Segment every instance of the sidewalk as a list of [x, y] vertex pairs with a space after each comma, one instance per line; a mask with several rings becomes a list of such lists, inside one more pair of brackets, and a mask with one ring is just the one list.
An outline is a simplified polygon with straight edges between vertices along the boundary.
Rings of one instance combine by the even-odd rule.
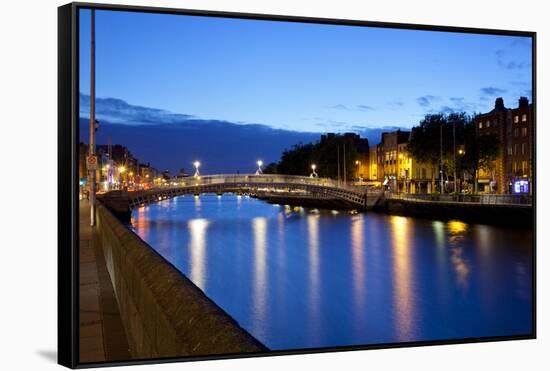
[[102, 252], [98, 246], [94, 246], [90, 224], [90, 203], [86, 200], [81, 200], [79, 210], [79, 299], [80, 345], [79, 354], [81, 363], [120, 360], [127, 360], [131, 358], [125, 332], [121, 320], [111, 281], [106, 266]]

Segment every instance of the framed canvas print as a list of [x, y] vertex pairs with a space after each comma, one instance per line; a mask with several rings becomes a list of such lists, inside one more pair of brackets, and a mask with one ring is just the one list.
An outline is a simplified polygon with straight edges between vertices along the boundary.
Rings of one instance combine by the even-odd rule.
[[59, 255], [59, 364], [77, 367], [229, 358], [535, 338], [535, 232], [536, 34], [531, 32], [206, 11], [76, 3], [58, 9]]

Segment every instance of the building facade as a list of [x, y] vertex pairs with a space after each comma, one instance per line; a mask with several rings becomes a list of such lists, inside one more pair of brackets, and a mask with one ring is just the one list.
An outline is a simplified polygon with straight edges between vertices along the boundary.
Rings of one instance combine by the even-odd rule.
[[369, 155], [369, 166], [368, 171], [369, 181], [381, 185], [390, 190], [395, 192], [416, 193], [432, 193], [432, 171], [431, 167], [415, 160], [410, 154], [408, 150], [408, 144], [411, 132], [398, 130], [396, 131], [383, 133], [379, 144], [370, 148]]
[[532, 165], [533, 108], [526, 97], [520, 97], [517, 108], [512, 109], [506, 108], [502, 98], [496, 98], [494, 109], [487, 113], [476, 116], [475, 120], [476, 136], [489, 135], [494, 135], [498, 138], [499, 144], [498, 154], [495, 161], [486, 169], [479, 169], [477, 175], [477, 183], [474, 188], [481, 193], [497, 193], [501, 194], [522, 193], [531, 193]]

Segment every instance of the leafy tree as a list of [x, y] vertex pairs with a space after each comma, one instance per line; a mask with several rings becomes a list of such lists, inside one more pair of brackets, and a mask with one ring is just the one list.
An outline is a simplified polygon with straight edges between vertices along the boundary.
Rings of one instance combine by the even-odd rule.
[[273, 162], [271, 163], [270, 163], [263, 169], [263, 173], [268, 174], [277, 174], [278, 172], [277, 163]]
[[353, 179], [355, 172], [355, 161], [359, 159], [357, 149], [352, 138], [340, 135], [336, 135], [332, 137], [328, 137], [322, 142], [303, 144], [298, 144], [284, 151], [279, 162], [272, 168], [263, 170], [272, 172], [275, 167], [277, 173], [292, 175], [307, 175], [311, 174], [311, 165], [316, 163], [316, 171], [320, 177], [338, 178], [338, 163], [340, 163], [340, 178], [344, 178], [344, 159], [345, 157], [346, 176], [348, 180]]
[[442, 114], [430, 114], [425, 116], [418, 126], [412, 128], [411, 136], [408, 145], [408, 152], [418, 161], [427, 164], [432, 167], [432, 189], [435, 189], [435, 175], [439, 168], [441, 158], [440, 155], [440, 137], [442, 128], [446, 121], [446, 117]]

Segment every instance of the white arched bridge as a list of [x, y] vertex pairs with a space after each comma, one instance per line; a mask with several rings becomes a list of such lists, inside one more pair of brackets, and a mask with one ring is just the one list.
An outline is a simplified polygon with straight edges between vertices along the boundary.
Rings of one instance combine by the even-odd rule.
[[322, 204], [323, 200], [332, 200], [343, 207], [352, 209], [365, 210], [372, 208], [382, 198], [382, 191], [349, 185], [331, 179], [325, 178], [269, 174], [223, 174], [183, 178], [176, 183], [147, 190], [130, 192], [122, 191], [114, 191], [98, 196], [101, 201], [114, 212], [125, 218], [129, 218], [132, 208], [187, 194], [198, 195], [206, 193], [212, 193], [221, 194], [230, 192], [240, 194], [263, 195], [267, 194], [280, 195], [286, 195], [299, 204], [301, 198], [309, 201], [317, 199]]

